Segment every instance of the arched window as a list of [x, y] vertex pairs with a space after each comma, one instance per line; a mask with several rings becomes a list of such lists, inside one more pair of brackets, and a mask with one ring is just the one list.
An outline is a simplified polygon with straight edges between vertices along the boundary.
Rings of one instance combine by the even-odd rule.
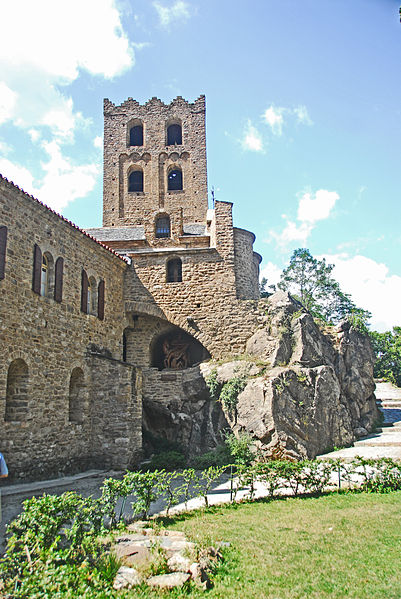
[[161, 216], [156, 219], [155, 230], [155, 234], [156, 238], [166, 238], [170, 237], [170, 219], [168, 215], [163, 215], [165, 216]]
[[172, 258], [167, 263], [166, 282], [182, 282], [182, 262], [180, 258]]
[[10, 364], [7, 375], [6, 400], [5, 414], [4, 417], [5, 421], [24, 421], [27, 419], [28, 409], [28, 382], [29, 384], [28, 368], [27, 364], [21, 359], [16, 359]]
[[143, 192], [143, 171], [141, 170], [134, 170], [129, 174], [128, 183], [128, 191], [131, 192]]
[[85, 387], [84, 374], [81, 368], [74, 368], [71, 374], [69, 388], [69, 422], [73, 422], [81, 425], [84, 419], [85, 407]]
[[173, 168], [175, 169], [170, 170], [168, 176], [168, 190], [171, 191], [178, 190], [182, 190], [183, 188], [183, 183], [182, 170], [179, 168]]
[[135, 124], [130, 128], [129, 133], [129, 145], [132, 146], [143, 146], [143, 125], [141, 124]]
[[167, 129], [167, 145], [174, 145], [176, 144], [181, 145], [182, 143], [182, 128], [180, 124], [171, 124]]

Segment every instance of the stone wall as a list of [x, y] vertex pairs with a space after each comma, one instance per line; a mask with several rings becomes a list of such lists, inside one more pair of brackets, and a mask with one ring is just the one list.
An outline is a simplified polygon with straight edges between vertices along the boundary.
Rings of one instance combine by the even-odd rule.
[[[128, 326], [124, 315], [123, 280], [127, 264], [120, 258], [5, 179], [0, 178], [0, 225], [8, 227], [4, 278], [0, 282], [0, 448], [6, 458], [12, 477], [31, 478], [84, 468], [96, 463], [126, 466], [135, 450], [141, 447], [140, 402], [132, 383], [133, 369], [129, 364], [121, 365], [123, 330]], [[32, 287], [34, 244], [55, 263], [58, 257], [64, 259], [62, 297], [61, 302], [55, 301], [52, 292], [54, 285], [49, 285], [49, 297], [34, 293]], [[81, 275], [84, 268], [89, 279], [105, 283], [105, 300], [104, 319], [81, 312]], [[71, 376], [75, 368], [79, 382], [72, 393], [78, 406], [79, 418], [70, 419]], [[108, 357], [93, 357], [99, 352]]]
[[255, 235], [247, 230], [241, 229], [234, 227], [234, 244], [235, 266], [236, 285], [237, 295], [238, 299], [259, 299], [260, 295], [259, 282], [259, 265], [261, 261], [261, 256], [253, 251], [253, 244], [255, 240]]
[[[169, 322], [181, 328], [200, 341], [213, 357], [219, 357], [243, 353], [246, 341], [252, 333], [256, 324], [255, 301], [238, 300], [236, 288], [236, 266], [234, 252], [234, 237], [232, 223], [232, 205], [224, 202], [216, 202], [215, 213], [215, 224], [212, 228], [211, 242], [215, 247], [181, 249], [173, 254], [165, 250], [131, 253], [132, 266], [126, 270], [124, 294], [127, 314], [147, 314]], [[182, 282], [166, 282], [166, 262], [175, 255], [182, 260]], [[251, 288], [249, 281], [255, 283], [252, 273], [253, 264], [240, 266], [249, 269], [244, 276], [249, 292]], [[255, 289], [252, 289], [252, 297], [256, 296]]]
[[[201, 95], [192, 105], [179, 96], [168, 105], [155, 98], [142, 105], [130, 98], [118, 107], [108, 100], [104, 100], [104, 181], [103, 226], [141, 225], [154, 222], [155, 215], [160, 212], [170, 212], [178, 207], [182, 207], [185, 222], [204, 222], [208, 204], [207, 193], [206, 143], [205, 136], [205, 98]], [[131, 169], [142, 168], [144, 176], [144, 192], [128, 192], [128, 177]], [[168, 191], [167, 184], [168, 170], [173, 167], [182, 168], [183, 178], [183, 190]], [[130, 125], [137, 120], [143, 124], [143, 146], [129, 146], [128, 135]], [[167, 144], [166, 134], [168, 125], [176, 122], [182, 125], [182, 144], [172, 146]]]

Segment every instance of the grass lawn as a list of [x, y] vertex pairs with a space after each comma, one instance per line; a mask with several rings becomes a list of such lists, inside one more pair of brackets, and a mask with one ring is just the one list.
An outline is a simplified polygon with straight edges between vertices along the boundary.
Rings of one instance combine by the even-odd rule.
[[[181, 517], [167, 525], [172, 528], [182, 530], [194, 540], [209, 544], [215, 541], [227, 541], [231, 543], [228, 559], [216, 577], [214, 588], [207, 592], [193, 591], [188, 594], [192, 597], [219, 598], [295, 599], [308, 598], [401, 599], [401, 491], [387, 494], [332, 494], [315, 498], [294, 498], [222, 507]], [[130, 597], [160, 597], [160, 593], [140, 590]], [[187, 593], [169, 593], [170, 597], [188, 597]]]

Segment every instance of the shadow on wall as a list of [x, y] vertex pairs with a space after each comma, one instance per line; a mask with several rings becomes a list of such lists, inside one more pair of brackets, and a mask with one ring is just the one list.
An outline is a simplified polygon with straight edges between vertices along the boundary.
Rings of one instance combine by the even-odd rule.
[[152, 341], [151, 348], [151, 366], [156, 367], [160, 370], [167, 369], [180, 370], [191, 367], [211, 358], [210, 354], [204, 346], [196, 339], [178, 327], [173, 327], [157, 337]]

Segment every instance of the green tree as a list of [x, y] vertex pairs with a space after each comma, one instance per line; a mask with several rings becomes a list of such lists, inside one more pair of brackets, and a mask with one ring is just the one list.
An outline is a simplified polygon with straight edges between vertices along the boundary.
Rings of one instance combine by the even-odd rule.
[[370, 333], [372, 343], [376, 356], [376, 362], [374, 368], [374, 374], [376, 377], [385, 378], [401, 387], [401, 326], [395, 326], [392, 331], [388, 331], [381, 333], [374, 331]]
[[308, 249], [300, 248], [293, 252], [289, 265], [282, 273], [278, 287], [284, 291], [288, 291], [315, 317], [329, 323], [335, 323], [351, 315], [356, 323], [363, 328], [371, 314], [367, 311], [357, 307], [349, 295], [341, 291], [339, 284], [331, 275], [334, 265], [326, 263], [326, 259], [318, 260], [312, 256]]

